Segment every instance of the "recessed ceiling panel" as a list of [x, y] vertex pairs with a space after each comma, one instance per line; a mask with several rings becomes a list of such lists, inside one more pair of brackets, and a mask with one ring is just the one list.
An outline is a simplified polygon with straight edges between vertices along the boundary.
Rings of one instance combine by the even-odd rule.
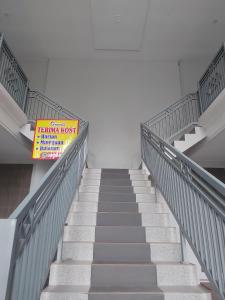
[[93, 40], [95, 49], [100, 50], [122, 50], [139, 51], [143, 42], [145, 27], [147, 19], [149, 6], [149, 0], [91, 0], [91, 8], [93, 27]]

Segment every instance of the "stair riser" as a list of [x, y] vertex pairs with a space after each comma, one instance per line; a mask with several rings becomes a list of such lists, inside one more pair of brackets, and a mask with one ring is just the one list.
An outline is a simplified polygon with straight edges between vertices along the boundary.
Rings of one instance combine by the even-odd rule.
[[83, 265], [56, 264], [52, 264], [50, 271], [49, 285], [51, 286], [58, 285], [65, 285], [84, 286], [90, 286], [91, 280], [91, 264]]
[[134, 287], [139, 288], [147, 288], [161, 286], [197, 286], [199, 283], [196, 270], [193, 265], [169, 264], [165, 264], [150, 265], [132, 265], [126, 264], [120, 265], [114, 264], [110, 265], [93, 264], [86, 265], [82, 264], [78, 265], [68, 264], [52, 264], [50, 272], [49, 285], [64, 285], [87, 286], [91, 285], [92, 287], [99, 288], [130, 288]]
[[134, 288], [132, 287], [141, 288], [149, 288], [157, 286], [157, 280], [156, 269], [154, 265], [132, 265], [126, 264], [128, 265], [92, 265], [91, 286], [95, 288]]
[[87, 213], [83, 213], [78, 212], [74, 213], [70, 213], [67, 219], [67, 225], [96, 226], [152, 226], [165, 226], [169, 225], [169, 219], [168, 214], [150, 214], [128, 213]]
[[41, 296], [40, 300], [89, 300], [89, 297], [91, 297], [87, 294], [77, 293], [67, 292], [69, 293], [64, 293], [60, 292], [60, 293], [47, 292], [43, 292]]
[[64, 242], [63, 247], [62, 258], [63, 260], [70, 259], [77, 261], [86, 261], [98, 263], [133, 263], [131, 262], [140, 263], [149, 263], [150, 261], [161, 262], [181, 262], [181, 251], [180, 244], [160, 243], [153, 243], [149, 244], [143, 243], [130, 243], [126, 244], [122, 243], [95, 243], [68, 242]]
[[158, 286], [196, 286], [200, 283], [197, 277], [197, 271], [195, 266], [190, 264], [166, 264], [161, 263], [163, 264], [156, 264], [157, 274], [157, 280]]
[[143, 213], [141, 212], [150, 213], [161, 213], [168, 212], [168, 210], [166, 206], [165, 205], [152, 203], [147, 204], [143, 203], [117, 203], [107, 202], [103, 203], [103, 202], [98, 203], [90, 202], [74, 202], [71, 207], [70, 211], [73, 212], [136, 212]]
[[144, 187], [151, 187], [151, 185], [150, 181], [144, 180], [126, 180], [122, 179], [114, 180], [116, 179], [111, 180], [105, 179], [107, 180], [93, 179], [86, 179], [86, 178], [81, 181], [81, 186], [108, 186], [117, 187], [123, 186]]
[[98, 294], [92, 293], [91, 295], [90, 293], [88, 300], [164, 300], [163, 294], [161, 293], [155, 294], [157, 293], [146, 294], [148, 293], [139, 293], [141, 294], [135, 293], [122, 294], [118, 293], [119, 294], [102, 293]]
[[80, 186], [79, 191], [79, 192], [94, 193], [104, 192], [117, 193], [129, 193], [142, 194], [151, 193], [149, 194], [154, 194], [154, 188], [150, 187], [117, 187], [113, 189], [110, 187], [106, 187], [104, 186], [100, 188], [99, 186]]
[[99, 195], [99, 192], [80, 192], [79, 195], [79, 200], [80, 202], [85, 201], [98, 202], [100, 197], [100, 200], [111, 201], [122, 202], [131, 201], [131, 198], [134, 200], [132, 200], [133, 202], [142, 203], [155, 203], [155, 195], [153, 194], [142, 193], [134, 195], [119, 194], [113, 195], [108, 193], [102, 194]]
[[142, 174], [141, 175], [145, 174], [145, 171], [143, 170], [139, 170], [129, 169], [129, 170], [125, 172], [121, 172], [123, 173], [117, 171], [111, 172], [102, 171], [102, 169], [85, 169], [84, 172], [84, 174], [103, 174], [101, 173], [108, 174], [127, 174], [134, 175], [138, 175]]
[[150, 261], [150, 245], [148, 244], [95, 244], [94, 246], [94, 250], [93, 259], [94, 263], [130, 263], [134, 262], [139, 263], [149, 263]]
[[146, 175], [133, 175], [115, 174], [105, 174], [102, 178], [102, 174], [86, 174], [82, 177], [86, 180], [100, 180], [101, 178], [108, 179], [116, 179], [120, 178], [123, 179], [138, 180], [148, 180], [148, 176]]
[[103, 264], [81, 265], [53, 264], [51, 267], [49, 285], [66, 285], [85, 286], [89, 286], [91, 281], [91, 286], [97, 288], [130, 288], [134, 287], [139, 288], [147, 288], [161, 286], [195, 286], [199, 284], [195, 267], [193, 265], [177, 264], [162, 264], [150, 265], [113, 264]]
[[87, 261], [91, 263], [93, 260], [94, 247], [94, 243], [83, 243], [79, 242], [75, 243], [67, 242], [63, 242], [62, 260], [71, 259], [75, 261]]
[[212, 299], [209, 293], [186, 293], [182, 292], [172, 293], [173, 292], [167, 293], [159, 292], [158, 294], [154, 293], [123, 293], [125, 294], [117, 293], [91, 293], [87, 294], [77, 293], [55, 293], [43, 292], [40, 300], [210, 300]]
[[140, 227], [109, 227], [111, 226], [104, 227], [84, 226], [66, 226], [64, 230], [64, 241], [85, 242], [125, 242], [130, 243], [155, 242], [179, 242], [178, 236], [175, 228], [157, 227], [148, 227], [144, 228]]

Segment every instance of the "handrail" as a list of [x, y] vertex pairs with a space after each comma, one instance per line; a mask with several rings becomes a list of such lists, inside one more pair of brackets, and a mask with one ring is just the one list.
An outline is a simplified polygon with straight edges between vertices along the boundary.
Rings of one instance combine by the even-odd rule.
[[142, 158], [152, 176], [157, 187], [163, 195], [178, 223], [182, 233], [188, 241], [208, 278], [220, 295], [221, 299], [225, 299], [225, 235], [225, 185], [194, 162], [165, 141], [152, 131], [145, 124], [141, 124], [141, 136]]
[[23, 111], [26, 101], [27, 94], [28, 88], [28, 80], [24, 72], [10, 49], [7, 44], [2, 34], [0, 34], [0, 82], [5, 88], [19, 106]]
[[87, 145], [88, 123], [85, 122], [78, 137], [54, 165], [50, 169], [44, 177], [37, 189], [30, 193], [10, 216], [7, 220], [0, 220], [0, 238], [6, 232], [11, 233], [10, 238], [6, 237], [4, 246], [7, 248], [2, 247], [2, 253], [0, 259], [0, 266], [1, 272], [0, 279], [0, 299], [11, 300], [24, 300], [26, 299], [39, 300], [41, 292], [47, 279], [50, 265], [56, 255], [57, 246], [62, 235], [65, 222], [71, 204], [79, 185], [86, 160], [87, 154]]
[[175, 134], [190, 124], [197, 123], [200, 115], [199, 106], [199, 99], [197, 93], [192, 93], [194, 94], [189, 94], [182, 99], [169, 106], [161, 112], [143, 124], [149, 127], [149, 129], [159, 136], [164, 139], [168, 139]]
[[209, 107], [225, 87], [225, 44], [223, 44], [221, 48], [219, 50], [207, 69], [199, 81], [198, 86], [199, 84], [199, 91], [201, 110], [202, 113]]
[[28, 92], [26, 104], [25, 109], [25, 115], [26, 113], [28, 119], [31, 120], [44, 119], [48, 118], [59, 119], [78, 119], [81, 127], [85, 124], [85, 121], [78, 116], [66, 109], [38, 91], [33, 91], [29, 90]]

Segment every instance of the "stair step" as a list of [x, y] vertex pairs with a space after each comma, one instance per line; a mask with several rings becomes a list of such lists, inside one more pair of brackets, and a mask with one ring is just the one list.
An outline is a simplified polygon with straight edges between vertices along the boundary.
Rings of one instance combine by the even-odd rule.
[[119, 193], [112, 193], [103, 192], [99, 193], [99, 201], [104, 201], [111, 202], [109, 201], [116, 202], [136, 202], [136, 197], [134, 193], [125, 193], [127, 194]]
[[174, 287], [161, 287], [158, 289], [153, 288], [151, 289], [142, 289], [142, 291], [138, 291], [135, 288], [122, 291], [117, 291], [114, 289], [110, 289], [107, 291], [98, 291], [92, 288], [91, 291], [89, 286], [85, 287], [63, 286], [52, 286], [46, 288], [42, 293], [40, 300], [164, 300], [211, 300], [211, 296], [209, 292], [205, 289], [199, 286], [188, 287], [184, 286]]
[[137, 212], [96, 212], [98, 213], [92, 212], [70, 212], [67, 218], [68, 225], [85, 225], [89, 226], [93, 225], [102, 226], [167, 226], [170, 222], [168, 213], [143, 213], [141, 214]]
[[148, 264], [92, 264], [92, 269], [91, 284], [92, 288], [102, 288], [100, 289], [109, 288], [122, 288], [124, 289], [134, 287], [141, 289], [142, 288], [146, 288], [157, 287], [157, 281], [156, 266], [150, 263]]
[[133, 193], [134, 191], [133, 187], [131, 186], [106, 186], [108, 185], [104, 186], [104, 185], [99, 187], [100, 193], [103, 192], [107, 192], [112, 193], [114, 192], [119, 193], [117, 192], [122, 193]]
[[125, 242], [138, 243], [142, 243], [146, 241], [145, 230], [143, 227], [131, 226], [106, 226], [108, 227], [101, 226], [97, 226], [96, 228], [95, 237], [95, 241], [98, 242], [122, 242], [127, 243]]
[[117, 193], [124, 193], [124, 194], [128, 193], [143, 194], [150, 193], [154, 194], [154, 188], [149, 186], [145, 187], [137, 187], [139, 186], [131, 187], [119, 187], [101, 186], [103, 187], [95, 186], [87, 186], [81, 185], [79, 189], [79, 192], [94, 193], [104, 192]]
[[127, 212], [138, 212], [155, 213], [159, 213], [168, 212], [168, 208], [162, 203], [143, 203], [123, 202], [101, 201], [97, 203], [98, 202], [93, 202], [89, 201], [77, 202], [77, 201], [72, 203], [71, 210], [69, 211], [74, 212]]
[[175, 227], [150, 227], [126, 226], [80, 226], [73, 225], [69, 226], [65, 226], [64, 231], [64, 241], [91, 242], [111, 242], [138, 243], [147, 242], [151, 243], [156, 242], [178, 242], [179, 238]]
[[94, 247], [94, 251], [93, 258], [94, 263], [145, 263], [150, 262], [150, 245], [145, 243], [95, 243]]
[[144, 243], [146, 242], [138, 243], [126, 243], [122, 242], [118, 243], [108, 242], [109, 243], [102, 242], [98, 242], [94, 244], [94, 242], [63, 242], [62, 260], [66, 260], [70, 259], [76, 261], [86, 261], [100, 263], [146, 263], [151, 261], [156, 262], [181, 262], [181, 248], [179, 243]]
[[[80, 202], [85, 201], [90, 201], [97, 202], [100, 200], [112, 201], [108, 198], [114, 199], [114, 201], [123, 202], [129, 201], [141, 203], [144, 202], [155, 202], [155, 194], [142, 193], [136, 194], [131, 193], [131, 194], [110, 193], [108, 193], [88, 192], [80, 192], [79, 195], [79, 200]], [[101, 199], [98, 198], [100, 197]]]
[[51, 265], [49, 281], [49, 285], [51, 286], [58, 285], [64, 285], [85, 286], [90, 286], [91, 282], [92, 265], [89, 263], [76, 263], [73, 261], [69, 260], [67, 261], [63, 261], [63, 263], [58, 263], [56, 262]]
[[129, 174], [129, 169], [118, 169], [106, 168], [102, 168], [102, 174], [107, 173], [125, 174]]

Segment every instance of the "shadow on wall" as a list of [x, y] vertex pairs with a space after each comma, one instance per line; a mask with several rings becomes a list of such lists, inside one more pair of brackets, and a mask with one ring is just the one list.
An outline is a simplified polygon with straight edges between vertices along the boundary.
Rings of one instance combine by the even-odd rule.
[[0, 218], [8, 218], [9, 216], [26, 196], [29, 193], [31, 180], [32, 170], [33, 166], [29, 164], [23, 165], [25, 164], [1, 164], [0, 167]]

